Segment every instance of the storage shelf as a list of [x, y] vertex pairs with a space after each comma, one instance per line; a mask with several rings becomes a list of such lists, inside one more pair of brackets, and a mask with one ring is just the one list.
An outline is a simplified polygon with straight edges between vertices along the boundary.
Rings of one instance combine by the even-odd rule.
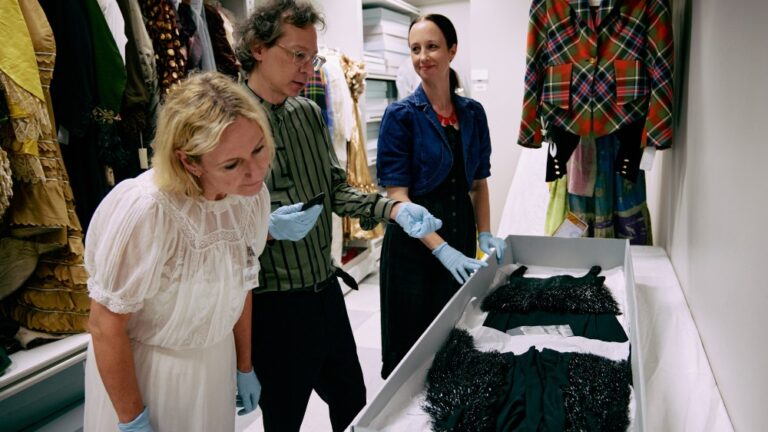
[[83, 360], [91, 334], [83, 333], [70, 336], [63, 339], [51, 342], [29, 350], [22, 350], [10, 355], [12, 364], [0, 379], [0, 401], [48, 377], [59, 368], [68, 366], [73, 362]]
[[389, 81], [395, 81], [397, 76], [389, 74], [373, 73], [368, 73], [366, 77], [366, 79], [380, 80]]
[[408, 3], [402, 0], [362, 0], [362, 4], [363, 8], [382, 7], [389, 9], [415, 17], [420, 14], [420, 10]]

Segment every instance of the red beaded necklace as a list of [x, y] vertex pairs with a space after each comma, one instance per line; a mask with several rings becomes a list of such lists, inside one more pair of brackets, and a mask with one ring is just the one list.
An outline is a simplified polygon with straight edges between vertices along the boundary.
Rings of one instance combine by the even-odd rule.
[[445, 117], [441, 115], [438, 113], [436, 113], [441, 126], [446, 127], [444, 126], [449, 126], [457, 124], [459, 122], [458, 121], [455, 109], [449, 116]]

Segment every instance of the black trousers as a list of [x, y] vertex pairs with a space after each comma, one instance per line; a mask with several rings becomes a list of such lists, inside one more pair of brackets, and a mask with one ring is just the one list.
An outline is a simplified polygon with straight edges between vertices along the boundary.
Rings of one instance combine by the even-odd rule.
[[366, 390], [349, 319], [339, 284], [335, 277], [329, 287], [319, 293], [307, 292], [270, 292], [253, 295], [253, 319], [252, 350], [254, 369], [262, 385], [261, 398], [259, 404], [262, 410], [265, 432], [299, 432], [312, 390], [316, 392], [328, 405], [333, 431], [343, 431], [366, 404]]

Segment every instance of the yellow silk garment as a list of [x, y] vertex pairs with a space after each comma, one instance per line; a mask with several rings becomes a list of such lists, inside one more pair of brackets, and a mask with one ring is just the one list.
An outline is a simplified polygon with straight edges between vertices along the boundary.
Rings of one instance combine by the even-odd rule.
[[18, 0], [7, 0], [0, 3], [0, 42], [0, 90], [4, 95], [10, 114], [13, 133], [11, 140], [5, 145], [10, 151], [14, 177], [30, 181], [42, 180], [44, 176], [39, 160], [35, 159], [38, 154], [38, 139], [50, 131], [51, 125], [45, 106], [45, 98], [40, 79], [33, 44]]

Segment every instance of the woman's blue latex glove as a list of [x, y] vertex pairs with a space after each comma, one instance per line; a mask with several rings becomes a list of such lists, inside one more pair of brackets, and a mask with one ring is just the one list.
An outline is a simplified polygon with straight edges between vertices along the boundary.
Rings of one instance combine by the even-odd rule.
[[322, 211], [322, 204], [315, 205], [304, 211], [300, 211], [303, 203], [298, 203], [284, 206], [278, 208], [271, 213], [269, 219], [269, 233], [275, 240], [284, 240], [297, 241], [305, 237], [315, 224], [319, 215]]
[[503, 260], [506, 245], [504, 240], [497, 237], [493, 237], [490, 232], [481, 232], [479, 235], [479, 246], [481, 250], [485, 253], [490, 256], [491, 254], [491, 249], [495, 249], [495, 253], [497, 262], [500, 265]]
[[460, 284], [464, 284], [471, 274], [476, 270], [482, 267], [486, 267], [488, 263], [465, 256], [461, 253], [444, 242], [432, 251], [432, 253], [453, 276]]
[[144, 409], [138, 416], [128, 423], [118, 423], [118, 427], [121, 432], [153, 432], [153, 429], [150, 423], [149, 412], [148, 407], [145, 407]]
[[243, 409], [239, 410], [237, 414], [241, 416], [251, 412], [256, 409], [260, 397], [261, 389], [261, 385], [253, 369], [250, 370], [252, 371], [244, 373], [237, 370], [237, 387], [238, 395], [242, 404]]
[[420, 205], [408, 202], [402, 202], [398, 211], [395, 220], [409, 236], [416, 238], [422, 238], [431, 233], [441, 228], [442, 221], [433, 216], [427, 209]]

